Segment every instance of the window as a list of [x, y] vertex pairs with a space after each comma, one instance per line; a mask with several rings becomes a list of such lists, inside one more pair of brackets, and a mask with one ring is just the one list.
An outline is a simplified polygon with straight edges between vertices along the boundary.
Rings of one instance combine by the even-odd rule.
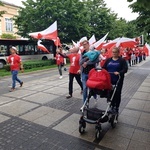
[[5, 18], [6, 31], [11, 32], [13, 31], [13, 20], [10, 18]]

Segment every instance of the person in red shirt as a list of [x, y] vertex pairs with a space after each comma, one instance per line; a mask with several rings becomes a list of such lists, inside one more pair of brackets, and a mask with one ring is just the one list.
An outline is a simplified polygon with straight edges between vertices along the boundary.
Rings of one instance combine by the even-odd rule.
[[12, 87], [10, 91], [11, 92], [15, 90], [16, 85], [16, 81], [20, 83], [20, 87], [22, 87], [23, 83], [17, 76], [20, 69], [21, 68], [22, 73], [23, 71], [23, 65], [21, 59], [21, 58], [18, 54], [17, 56], [17, 51], [16, 47], [11, 47], [10, 50], [11, 54], [7, 59], [7, 63], [10, 64], [10, 68], [12, 76]]
[[60, 76], [59, 78], [62, 79], [63, 75], [62, 77], [62, 68], [64, 64], [64, 58], [58, 53], [62, 53], [62, 47], [59, 47], [57, 51], [55, 52], [57, 52], [55, 57], [56, 63], [58, 67], [58, 69]]
[[75, 47], [69, 50], [70, 53], [68, 54], [63, 54], [61, 53], [59, 54], [65, 58], [69, 58], [70, 62], [69, 75], [69, 95], [65, 97], [67, 98], [67, 99], [72, 97], [73, 91], [73, 82], [74, 76], [81, 89], [81, 94], [83, 90], [83, 88], [80, 75], [80, 67], [79, 62], [80, 58], [80, 54], [78, 53], [79, 49], [78, 47]]

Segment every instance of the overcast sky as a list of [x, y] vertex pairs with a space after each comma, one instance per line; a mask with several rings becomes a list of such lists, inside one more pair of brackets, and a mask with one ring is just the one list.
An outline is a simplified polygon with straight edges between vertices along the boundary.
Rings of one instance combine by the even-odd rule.
[[[136, 17], [139, 15], [131, 12], [133, 11], [127, 7], [131, 4], [126, 1], [128, 0], [104, 0], [106, 3], [108, 8], [112, 8], [110, 9], [119, 15], [117, 16], [120, 17], [124, 18], [128, 21], [130, 21], [136, 19]], [[21, 1], [23, 0], [2, 0], [4, 1], [15, 4], [21, 6]]]

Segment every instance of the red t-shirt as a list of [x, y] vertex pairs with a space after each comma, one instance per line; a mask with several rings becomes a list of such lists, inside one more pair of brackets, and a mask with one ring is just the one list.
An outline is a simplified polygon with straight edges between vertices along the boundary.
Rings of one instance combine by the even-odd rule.
[[8, 62], [10, 65], [10, 69], [13, 70], [20, 70], [20, 66], [21, 58], [19, 55], [15, 54], [11, 55], [8, 57]]
[[63, 63], [64, 63], [64, 59], [60, 54], [56, 54], [56, 64], [59, 65]]
[[80, 54], [76, 53], [71, 53], [73, 54], [69, 54], [67, 55], [70, 61], [70, 67], [69, 72], [74, 74], [78, 74], [78, 70], [80, 70], [79, 59], [80, 61]]

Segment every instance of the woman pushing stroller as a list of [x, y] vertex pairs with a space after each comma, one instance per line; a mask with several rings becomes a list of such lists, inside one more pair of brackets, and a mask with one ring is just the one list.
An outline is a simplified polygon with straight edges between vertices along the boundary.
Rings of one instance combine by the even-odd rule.
[[119, 78], [119, 74], [120, 75], [120, 79], [117, 86], [116, 91], [112, 100], [111, 105], [110, 112], [114, 113], [118, 113], [119, 112], [119, 108], [121, 100], [121, 95], [124, 79], [124, 74], [127, 72], [128, 68], [126, 61], [121, 57], [120, 56], [120, 51], [118, 47], [116, 47], [112, 49], [112, 57], [107, 59], [103, 67], [105, 69], [112, 74], [110, 74], [111, 78], [111, 83], [112, 85], [116, 85], [117, 82]]

